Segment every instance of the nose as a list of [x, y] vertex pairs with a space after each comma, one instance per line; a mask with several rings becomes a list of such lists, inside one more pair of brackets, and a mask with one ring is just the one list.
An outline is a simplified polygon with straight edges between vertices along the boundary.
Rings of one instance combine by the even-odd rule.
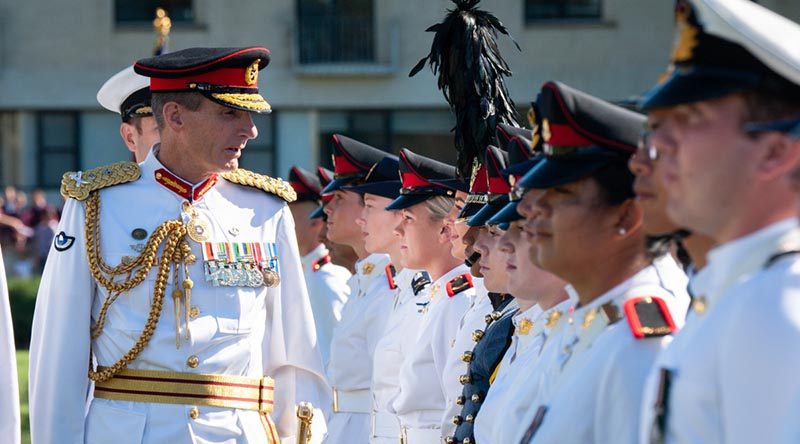
[[466, 246], [468, 247], [474, 245], [476, 238], [477, 228], [473, 227], [469, 227], [469, 228], [462, 238], [462, 243]]
[[639, 149], [630, 157], [628, 165], [630, 171], [636, 176], [649, 176], [652, 172], [652, 161], [647, 156], [647, 146]]
[[393, 228], [393, 234], [398, 237], [402, 237], [404, 234], [403, 219], [401, 219], [399, 223]]
[[242, 124], [242, 134], [249, 140], [255, 139], [258, 135], [258, 130], [254, 123], [250, 112], [243, 112], [244, 116]]
[[365, 216], [366, 208], [363, 208], [356, 219], [355, 218], [355, 222], [359, 227], [364, 228], [365, 226]]

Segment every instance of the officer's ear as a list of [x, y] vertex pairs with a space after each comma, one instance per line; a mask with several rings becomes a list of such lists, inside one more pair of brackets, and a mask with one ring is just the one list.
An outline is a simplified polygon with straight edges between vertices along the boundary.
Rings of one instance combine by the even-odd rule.
[[626, 200], [618, 206], [617, 212], [616, 235], [622, 238], [628, 237], [641, 228], [643, 220], [643, 213], [641, 208], [635, 199], [631, 198]]
[[165, 126], [169, 127], [174, 131], [179, 131], [183, 126], [182, 114], [181, 112], [182, 110], [180, 105], [176, 102], [167, 102], [163, 107], [162, 113], [164, 118]]
[[800, 139], [789, 135], [777, 132], [769, 132], [758, 135], [756, 142], [762, 147], [763, 155], [759, 158], [758, 171], [759, 177], [767, 181], [786, 177], [792, 174], [800, 165]]
[[135, 133], [137, 133], [135, 126], [130, 123], [124, 122], [120, 124], [120, 134], [129, 151], [135, 154], [136, 150], [135, 137]]

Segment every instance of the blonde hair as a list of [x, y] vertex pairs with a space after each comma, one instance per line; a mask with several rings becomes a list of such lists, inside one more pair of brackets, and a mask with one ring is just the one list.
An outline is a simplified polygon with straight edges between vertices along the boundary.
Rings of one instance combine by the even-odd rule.
[[427, 208], [435, 219], [443, 220], [447, 217], [455, 202], [454, 197], [442, 196], [437, 196], [427, 199], [425, 202]]

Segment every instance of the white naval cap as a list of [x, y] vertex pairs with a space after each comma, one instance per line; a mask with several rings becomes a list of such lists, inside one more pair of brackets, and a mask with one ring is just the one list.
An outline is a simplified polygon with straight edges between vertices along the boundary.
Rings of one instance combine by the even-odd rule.
[[144, 117], [153, 115], [150, 105], [150, 78], [134, 73], [133, 66], [129, 66], [116, 74], [106, 81], [97, 93], [97, 100], [104, 108], [120, 114], [123, 121], [127, 121], [132, 117]]
[[711, 99], [744, 90], [761, 90], [800, 101], [800, 25], [750, 0], [677, 0], [675, 10], [676, 28], [670, 66], [663, 80], [643, 96], [640, 102], [642, 108], [649, 109]]

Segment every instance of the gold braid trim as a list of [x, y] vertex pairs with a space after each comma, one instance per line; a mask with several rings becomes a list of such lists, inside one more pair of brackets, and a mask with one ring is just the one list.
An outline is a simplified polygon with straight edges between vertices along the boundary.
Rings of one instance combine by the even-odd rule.
[[60, 190], [62, 195], [66, 198], [72, 198], [81, 201], [86, 200], [91, 192], [97, 190], [111, 186], [138, 180], [141, 175], [140, 167], [135, 162], [124, 161], [105, 166], [94, 168], [86, 171], [66, 172], [62, 177], [62, 181]]
[[259, 94], [214, 93], [210, 94], [214, 99], [236, 106], [243, 108], [259, 111], [271, 110], [271, 107], [267, 101]]
[[297, 197], [296, 193], [292, 187], [286, 182], [279, 178], [274, 178], [256, 173], [240, 168], [239, 169], [221, 174], [224, 179], [237, 184], [256, 188], [275, 195], [290, 203], [295, 201]]
[[[96, 323], [92, 330], [92, 339], [99, 337], [103, 329], [108, 309], [118, 296], [141, 284], [155, 264], [158, 248], [166, 240], [163, 252], [158, 260], [158, 267], [150, 311], [142, 332], [130, 350], [112, 366], [95, 371], [90, 363], [88, 376], [92, 381], [100, 382], [109, 380], [136, 358], [143, 350], [155, 332], [162, 311], [167, 282], [171, 269], [183, 264], [185, 270], [186, 265], [197, 261], [186, 239], [186, 225], [180, 220], [168, 220], [158, 226], [149, 239], [142, 253], [134, 259], [112, 267], [104, 262], [100, 253], [100, 241], [99, 212], [100, 204], [99, 193], [91, 192], [86, 203], [86, 223], [85, 227], [86, 247], [90, 271], [99, 285], [107, 290], [109, 295], [103, 303]], [[179, 291], [177, 279], [173, 284], [175, 291]], [[128, 275], [122, 279], [115, 279], [121, 275]]]

